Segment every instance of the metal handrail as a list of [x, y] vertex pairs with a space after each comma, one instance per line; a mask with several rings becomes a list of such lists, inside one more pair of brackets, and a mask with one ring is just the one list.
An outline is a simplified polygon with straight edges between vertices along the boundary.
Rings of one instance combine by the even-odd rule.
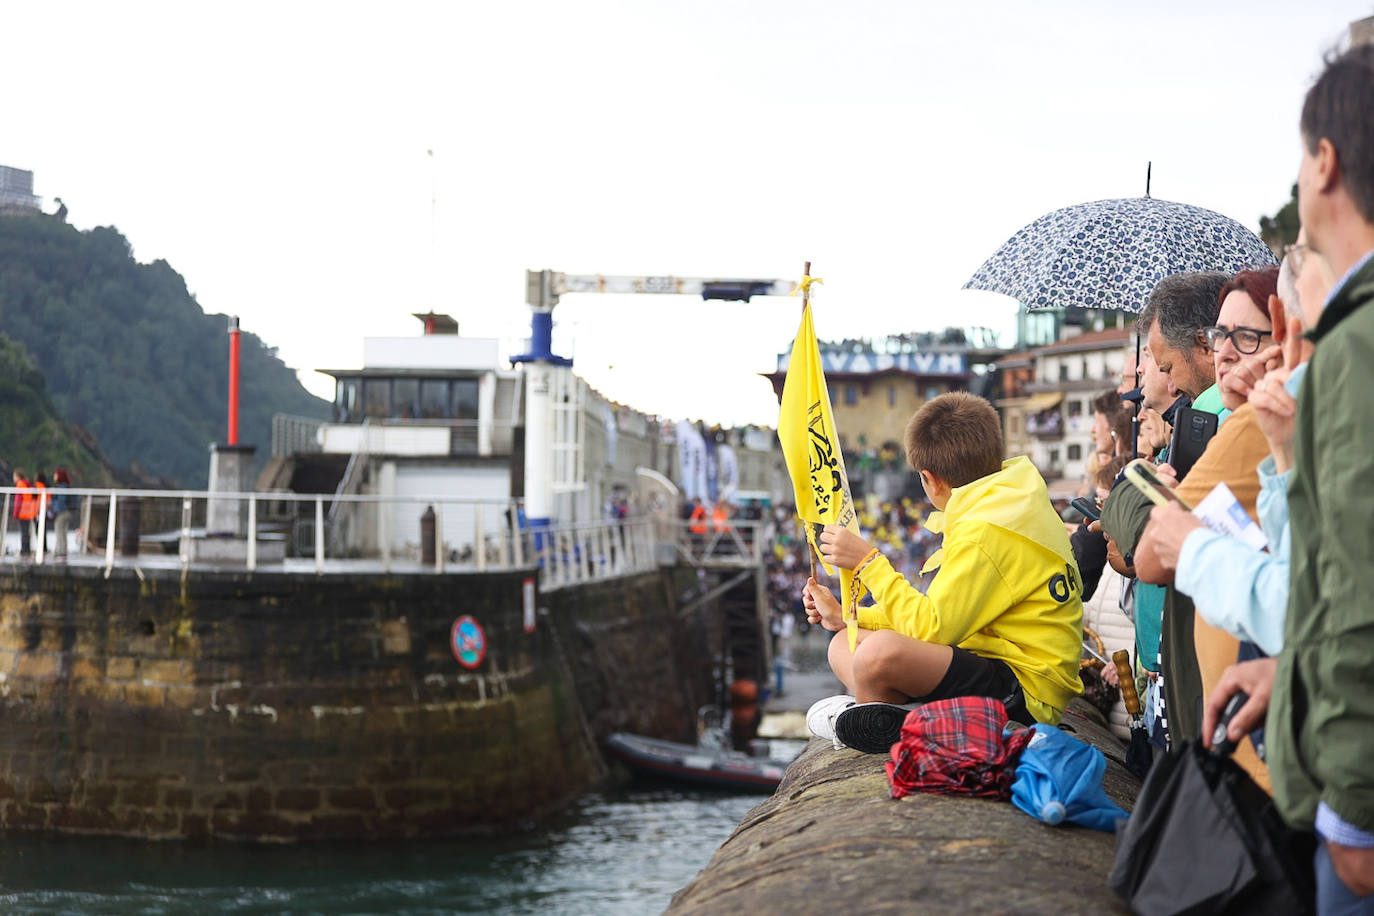
[[[402, 504], [472, 508], [473, 516], [472, 544], [466, 546], [476, 570], [539, 568], [543, 588], [618, 577], [657, 568], [653, 519], [644, 517], [597, 522], [565, 523], [533, 528], [519, 524], [519, 501], [500, 497], [455, 498], [446, 494], [387, 496], [367, 494], [350, 495], [192, 490], [149, 490], [126, 488], [67, 487], [43, 492], [37, 519], [39, 532], [36, 562], [43, 563], [46, 534], [47, 501], [59, 492], [82, 503], [83, 549], [88, 542], [94, 503], [108, 499], [103, 565], [107, 578], [115, 565], [120, 502], [129, 499], [164, 501], [179, 512], [176, 524], [168, 526], [164, 538], [179, 540], [178, 562], [184, 570], [190, 565], [195, 501], [246, 501], [249, 519], [244, 536], [245, 547], [241, 569], [258, 570], [262, 539], [258, 527], [258, 503], [263, 501], [313, 505], [314, 570], [318, 575], [326, 572], [325, 522], [327, 502], [375, 505]], [[38, 490], [2, 486], [4, 514], [0, 519], [0, 546], [6, 542], [13, 503], [20, 494], [39, 496]], [[441, 512], [436, 513], [434, 573], [444, 573], [449, 567], [449, 543], [444, 540]], [[383, 526], [379, 540], [383, 570], [391, 570], [391, 546]], [[482, 510], [501, 509], [503, 521], [496, 530], [490, 530]], [[340, 571], [357, 571], [341, 557], [334, 557]]]

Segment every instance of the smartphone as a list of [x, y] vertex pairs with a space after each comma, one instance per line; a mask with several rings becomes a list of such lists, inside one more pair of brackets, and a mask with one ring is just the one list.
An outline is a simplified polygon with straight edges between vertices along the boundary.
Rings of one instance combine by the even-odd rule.
[[1100, 511], [1095, 504], [1093, 500], [1085, 497], [1078, 497], [1070, 501], [1070, 506], [1076, 510], [1090, 522], [1100, 520]]
[[1126, 478], [1152, 501], [1159, 505], [1166, 505], [1173, 501], [1189, 511], [1193, 508], [1179, 498], [1174, 492], [1161, 481], [1147, 460], [1137, 459], [1126, 465], [1124, 473]]
[[1217, 430], [1218, 418], [1215, 414], [1190, 408], [1181, 408], [1176, 412], [1168, 457], [1169, 464], [1173, 467], [1179, 480], [1182, 480], [1204, 451]]

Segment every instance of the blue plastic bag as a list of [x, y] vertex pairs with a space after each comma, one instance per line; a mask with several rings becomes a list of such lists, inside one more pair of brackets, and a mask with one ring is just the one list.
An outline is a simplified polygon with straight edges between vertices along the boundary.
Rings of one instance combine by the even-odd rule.
[[1050, 825], [1068, 822], [1107, 832], [1115, 831], [1117, 821], [1129, 816], [1108, 797], [1101, 785], [1106, 762], [1100, 750], [1082, 742], [1054, 726], [1038, 724], [1033, 727], [1033, 736], [1021, 755], [1011, 790], [1011, 802], [1025, 812]]

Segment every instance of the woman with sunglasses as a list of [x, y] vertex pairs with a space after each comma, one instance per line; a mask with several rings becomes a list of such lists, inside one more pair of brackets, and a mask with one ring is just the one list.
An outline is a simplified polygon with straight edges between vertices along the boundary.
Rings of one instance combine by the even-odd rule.
[[1261, 269], [1241, 271], [1224, 286], [1219, 295], [1221, 306], [1216, 325], [1199, 330], [1199, 342], [1213, 353], [1217, 383], [1223, 404], [1228, 413], [1237, 409], [1246, 399], [1224, 384], [1225, 377], [1242, 359], [1273, 343], [1272, 324], [1269, 308], [1270, 298], [1276, 295], [1278, 266]]

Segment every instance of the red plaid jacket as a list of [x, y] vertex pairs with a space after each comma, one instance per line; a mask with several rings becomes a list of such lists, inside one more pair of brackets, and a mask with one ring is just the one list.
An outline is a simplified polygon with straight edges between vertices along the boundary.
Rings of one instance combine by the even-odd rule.
[[930, 702], [908, 713], [898, 742], [891, 750], [891, 760], [885, 766], [893, 798], [901, 798], [913, 791], [919, 791], [1009, 799], [1016, 761], [1032, 735], [1031, 729], [1021, 729], [1004, 738], [1003, 730], [1008, 720], [1004, 705], [998, 699], [969, 696]]

